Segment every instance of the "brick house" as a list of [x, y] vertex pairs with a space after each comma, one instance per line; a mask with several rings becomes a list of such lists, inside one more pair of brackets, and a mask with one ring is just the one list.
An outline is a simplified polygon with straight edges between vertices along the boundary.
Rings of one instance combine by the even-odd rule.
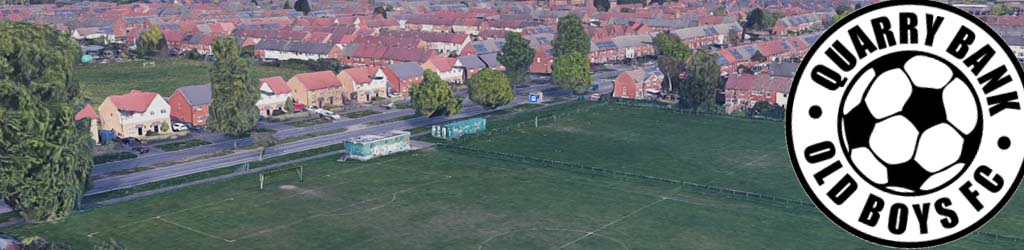
[[823, 27], [823, 19], [817, 14], [811, 13], [802, 15], [790, 16], [777, 20], [772, 32], [775, 34], [784, 35], [788, 33], [814, 29], [819, 29]]
[[119, 137], [131, 137], [144, 138], [149, 133], [161, 134], [170, 132], [170, 128], [165, 126], [170, 126], [170, 106], [164, 98], [157, 93], [133, 90], [126, 94], [107, 97], [99, 107], [100, 125], [102, 130], [111, 130]]
[[367, 103], [371, 101], [375, 98], [387, 98], [388, 94], [387, 90], [388, 82], [387, 76], [381, 68], [377, 67], [358, 67], [344, 70], [339, 73], [337, 77], [343, 86], [343, 93], [347, 100], [362, 103]]
[[286, 82], [288, 87], [292, 90], [292, 97], [294, 101], [302, 104], [308, 107], [320, 108], [342, 106], [344, 98], [343, 86], [336, 76], [332, 71], [320, 71], [318, 72], [304, 73], [293, 76], [290, 80]]
[[392, 64], [382, 68], [390, 85], [389, 91], [393, 94], [402, 95], [407, 95], [412, 85], [419, 83], [423, 80], [424, 69], [418, 63], [412, 62], [406, 62], [402, 63]]
[[284, 107], [288, 98], [291, 98], [292, 91], [283, 78], [279, 76], [274, 76], [276, 77], [263, 78], [259, 80], [259, 86], [260, 98], [257, 102], [256, 105], [260, 112], [260, 116], [267, 117], [273, 116], [274, 111], [286, 111], [288, 107]]
[[730, 76], [726, 84], [725, 91], [725, 107], [727, 112], [752, 108], [756, 102], [764, 101], [784, 107], [787, 104], [792, 78], [786, 77], [772, 76], [768, 74], [748, 75], [750, 74], [735, 74]]
[[195, 126], [205, 126], [209, 115], [209, 106], [212, 102], [212, 91], [210, 83], [209, 84], [199, 85], [186, 86], [176, 89], [168, 100], [171, 109], [170, 116], [172, 121], [184, 123], [189, 123]]
[[632, 99], [649, 99], [654, 97], [661, 89], [661, 83], [665, 76], [655, 67], [649, 68], [639, 68], [623, 72], [613, 82], [614, 85], [613, 96], [616, 97]]

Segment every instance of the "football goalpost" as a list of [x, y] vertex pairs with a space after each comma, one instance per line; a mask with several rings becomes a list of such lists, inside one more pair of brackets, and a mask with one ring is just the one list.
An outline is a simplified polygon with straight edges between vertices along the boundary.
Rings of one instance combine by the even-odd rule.
[[293, 167], [267, 171], [259, 174], [260, 190], [263, 190], [265, 185], [269, 179], [269, 177], [286, 174], [293, 172], [297, 174], [299, 178], [299, 182], [303, 182], [303, 166], [297, 166]]

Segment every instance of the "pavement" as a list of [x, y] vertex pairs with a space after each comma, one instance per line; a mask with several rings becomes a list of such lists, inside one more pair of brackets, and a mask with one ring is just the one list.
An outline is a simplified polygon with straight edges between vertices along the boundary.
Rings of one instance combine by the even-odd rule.
[[[239, 151], [227, 155], [211, 158], [198, 160], [155, 169], [93, 180], [93, 188], [86, 192], [86, 195], [94, 195], [147, 183], [159, 181], [220, 168], [228, 167], [260, 160], [260, 148], [251, 150]], [[411, 119], [395, 121], [374, 126], [300, 140], [274, 146], [267, 149], [264, 158], [268, 158], [322, 147], [337, 144], [346, 139], [368, 134], [376, 134], [394, 130], [404, 130], [441, 123], [514, 107], [527, 103], [528, 96], [517, 96], [512, 103], [493, 110], [488, 110], [480, 106], [473, 106], [464, 108], [462, 113], [448, 117], [419, 117]], [[567, 91], [557, 91], [545, 95], [558, 97], [572, 94]], [[401, 117], [400, 113], [407, 112], [413, 114], [411, 110], [376, 115], [385, 115], [393, 117]], [[351, 119], [352, 123], [337, 122], [323, 125], [360, 124], [359, 119]], [[108, 165], [93, 171], [95, 176], [99, 169], [108, 172], [113, 168]], [[196, 149], [205, 151], [215, 148], [208, 145]], [[366, 120], [388, 120], [378, 117]], [[237, 140], [251, 144], [247, 139]], [[314, 128], [318, 130], [329, 130], [329, 128]], [[300, 130], [314, 129], [309, 127]]]
[[[92, 195], [211, 170], [259, 160], [261, 150], [257, 149], [238, 151], [226, 155], [197, 160], [149, 170], [126, 174], [106, 177], [112, 173], [164, 163], [164, 164], [249, 146], [253, 141], [249, 138], [220, 138], [210, 144], [193, 148], [170, 152], [159, 152], [147, 154], [134, 159], [96, 165], [91, 176], [102, 177], [92, 179], [94, 186], [85, 195]], [[550, 90], [557, 87], [550, 84], [540, 84], [514, 89], [516, 97], [512, 103], [494, 110], [487, 110], [480, 106], [467, 106], [462, 113], [449, 117], [418, 117], [410, 119], [394, 121], [372, 126], [356, 126], [395, 120], [399, 118], [415, 115], [412, 109], [393, 110], [383, 113], [352, 119], [344, 119], [328, 123], [305, 127], [297, 127], [269, 125], [279, 131], [273, 135], [278, 139], [289, 139], [314, 134], [327, 133], [344, 129], [351, 129], [344, 132], [329, 134], [277, 145], [266, 150], [264, 159], [336, 144], [346, 139], [368, 134], [375, 134], [393, 130], [404, 130], [436, 124], [517, 106], [528, 102], [526, 95], [532, 92]], [[612, 82], [604, 78], [616, 76], [630, 67], [620, 66], [612, 66], [613, 71], [600, 72], [592, 75], [599, 86], [598, 92], [606, 93], [612, 90]], [[554, 98], [572, 96], [572, 91], [565, 90], [545, 91], [545, 98]], [[548, 81], [550, 77], [542, 76], [532, 76], [533, 80]]]
[[[221, 136], [222, 140], [210, 140], [206, 138], [212, 144], [171, 152], [153, 152], [141, 155], [138, 158], [95, 165], [93, 172], [93, 176], [104, 176], [116, 172], [163, 163], [178, 161], [192, 157], [245, 147], [252, 144], [251, 138], [228, 138]], [[286, 139], [314, 134], [336, 131], [356, 125], [385, 121], [413, 115], [414, 111], [409, 109], [393, 110], [386, 113], [378, 114], [352, 119], [344, 119], [333, 122], [306, 127], [276, 126], [278, 131], [273, 137], [280, 139]], [[534, 85], [514, 90], [518, 94], [554, 88], [553, 85], [545, 84], [543, 85]], [[204, 136], [215, 136], [218, 134], [203, 132]]]

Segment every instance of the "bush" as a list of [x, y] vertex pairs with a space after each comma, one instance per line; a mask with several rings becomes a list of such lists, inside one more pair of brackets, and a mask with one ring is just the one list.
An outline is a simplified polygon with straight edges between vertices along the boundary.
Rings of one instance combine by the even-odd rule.
[[277, 116], [287, 114], [285, 111], [278, 109], [272, 111], [272, 116]]

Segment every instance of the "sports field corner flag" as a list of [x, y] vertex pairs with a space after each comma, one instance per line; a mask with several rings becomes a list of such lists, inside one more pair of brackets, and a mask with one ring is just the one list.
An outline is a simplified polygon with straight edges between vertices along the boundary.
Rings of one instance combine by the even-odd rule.
[[984, 23], [963, 11], [935, 1], [884, 1], [856, 11], [829, 28], [808, 52], [793, 81], [787, 112], [787, 138], [791, 158], [798, 179], [813, 202], [834, 223], [856, 236], [881, 245], [896, 247], [930, 247], [953, 241], [974, 231], [993, 218], [1011, 197], [1021, 181], [1024, 158], [1024, 116], [1018, 100], [1024, 92], [1021, 66], [1007, 45]]

